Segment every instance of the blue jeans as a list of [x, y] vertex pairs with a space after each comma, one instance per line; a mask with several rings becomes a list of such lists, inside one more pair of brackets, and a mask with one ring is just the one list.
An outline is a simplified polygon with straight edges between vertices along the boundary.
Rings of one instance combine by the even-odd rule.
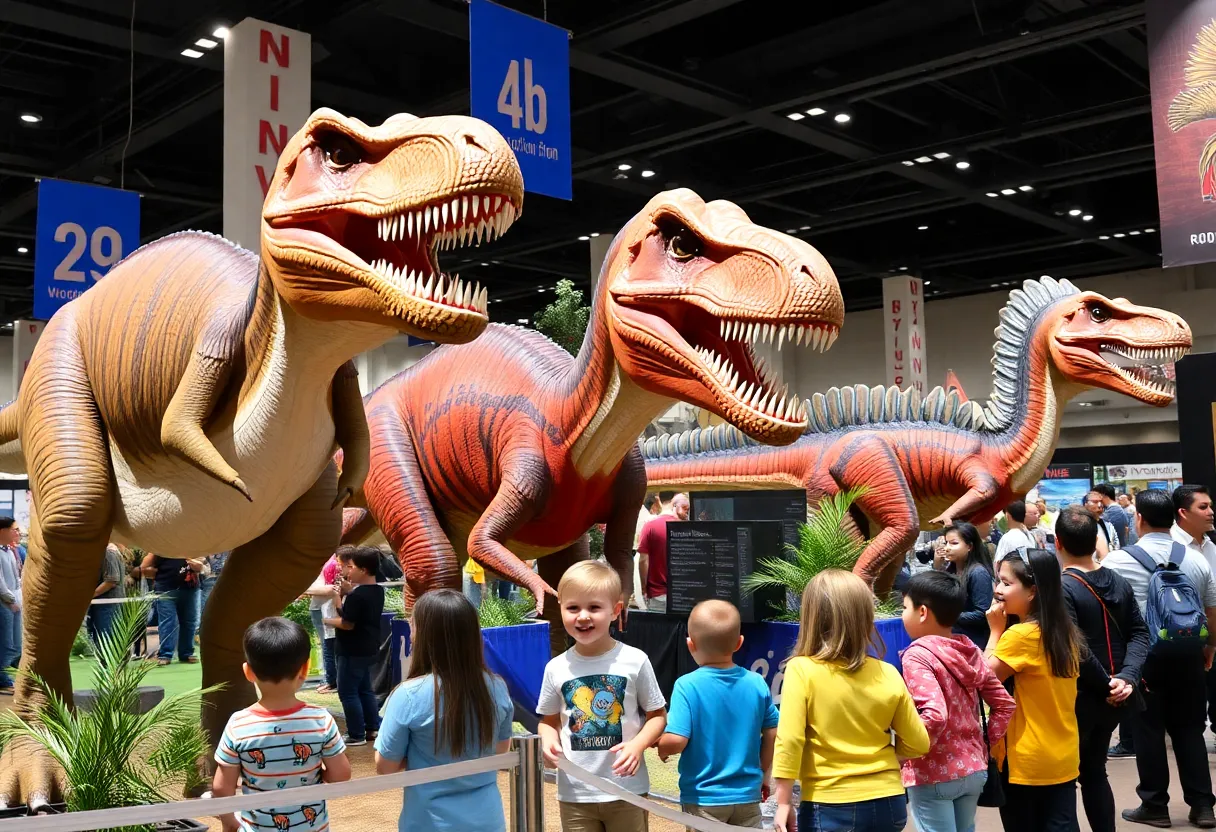
[[323, 613], [322, 609], [310, 609], [310, 616], [318, 638], [320, 639], [322, 650], [323, 676], [326, 684], [333, 688], [337, 688], [337, 674], [334, 650], [336, 638], [324, 638]]
[[219, 579], [219, 575], [213, 574], [205, 577], [201, 577], [199, 607], [201, 619], [201, 613], [205, 608], [210, 595]]
[[91, 604], [86, 617], [86, 629], [89, 637], [95, 644], [99, 642], [102, 635], [109, 633], [119, 605], [115, 604]]
[[899, 832], [905, 828], [907, 821], [906, 795], [900, 795], [852, 803], [832, 804], [803, 801], [798, 812], [798, 832]]
[[18, 612], [14, 613], [0, 602], [0, 687], [13, 687], [12, 677], [6, 673], [5, 669], [16, 664], [22, 650], [22, 614]]
[[338, 690], [346, 721], [347, 735], [352, 739], [365, 739], [368, 731], [378, 731], [380, 722], [378, 700], [372, 688], [372, 672], [378, 656], [348, 656], [337, 654]]
[[162, 660], [172, 660], [175, 650], [182, 661], [194, 656], [194, 640], [198, 625], [200, 589], [183, 587], [164, 594], [156, 600], [159, 640], [158, 658]]
[[910, 815], [918, 832], [973, 832], [978, 801], [987, 779], [987, 770], [981, 770], [960, 779], [929, 785], [913, 786], [908, 789]]

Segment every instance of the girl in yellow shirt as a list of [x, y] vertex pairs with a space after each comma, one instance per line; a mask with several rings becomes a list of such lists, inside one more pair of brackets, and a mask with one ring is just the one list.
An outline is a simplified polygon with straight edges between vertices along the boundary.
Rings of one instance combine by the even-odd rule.
[[[1076, 682], [1084, 642], [1067, 612], [1061, 585], [1061, 569], [1054, 555], [1042, 549], [1031, 549], [1025, 554], [1013, 552], [1001, 560], [993, 603], [988, 612], [990, 636], [986, 653], [990, 667], [1002, 682], [1013, 676], [1016, 709], [1004, 740], [1006, 748], [1004, 771], [1006, 802], [1000, 811], [1005, 831], [1075, 832], [1079, 827], [1076, 809], [1076, 782], [1079, 771], [1079, 733], [1075, 714]], [[1008, 626], [1009, 615], [1017, 616], [1021, 622]]]
[[803, 592], [798, 640], [785, 670], [773, 772], [777, 788], [776, 830], [787, 832], [791, 822], [793, 781], [800, 780], [802, 801], [797, 817], [798, 830], [854, 830], [858, 832], [896, 832], [906, 826], [907, 812], [898, 759], [919, 757], [929, 752], [930, 740], [900, 673], [893, 666], [867, 655], [867, 649], [875, 638], [873, 597], [868, 586], [858, 577], [840, 570], [827, 570], [812, 580]]

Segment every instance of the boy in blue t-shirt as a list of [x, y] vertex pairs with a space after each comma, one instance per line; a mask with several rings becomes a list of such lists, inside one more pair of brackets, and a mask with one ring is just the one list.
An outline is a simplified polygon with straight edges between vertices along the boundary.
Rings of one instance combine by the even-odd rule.
[[700, 668], [675, 682], [666, 729], [657, 746], [662, 760], [679, 753], [679, 783], [683, 812], [748, 828], [761, 828], [760, 801], [766, 798], [775, 748], [778, 713], [763, 677], [733, 663], [732, 656], [742, 645], [740, 613], [731, 603], [711, 599], [695, 606], [688, 619], [688, 648]]

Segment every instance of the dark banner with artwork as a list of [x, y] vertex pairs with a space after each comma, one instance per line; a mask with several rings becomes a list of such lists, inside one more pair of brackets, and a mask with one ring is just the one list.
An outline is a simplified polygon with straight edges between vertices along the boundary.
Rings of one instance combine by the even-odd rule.
[[1146, 3], [1155, 152], [1160, 212], [1160, 226], [1163, 263], [1166, 267], [1216, 261], [1216, 120], [1216, 16], [1216, 0], [1156, 0]]
[[1182, 471], [1182, 480], [1216, 486], [1216, 436], [1214, 432], [1216, 418], [1216, 352], [1187, 355], [1177, 363], [1177, 391], [1176, 395]]

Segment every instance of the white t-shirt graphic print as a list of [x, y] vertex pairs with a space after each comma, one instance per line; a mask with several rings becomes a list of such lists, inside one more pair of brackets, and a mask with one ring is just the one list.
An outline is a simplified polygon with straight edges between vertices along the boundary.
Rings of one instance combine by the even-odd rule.
[[[562, 748], [568, 760], [588, 771], [615, 782], [632, 793], [645, 794], [649, 789], [649, 780], [644, 761], [632, 777], [616, 777], [611, 770], [617, 756], [608, 750], [635, 737], [644, 723], [646, 712], [664, 708], [666, 704], [647, 656], [641, 650], [619, 643], [598, 657], [584, 657], [572, 649], [551, 660], [546, 668], [538, 703], [538, 713], [542, 715], [560, 715]], [[558, 771], [558, 797], [560, 801], [580, 803], [608, 802], [616, 799]]]

